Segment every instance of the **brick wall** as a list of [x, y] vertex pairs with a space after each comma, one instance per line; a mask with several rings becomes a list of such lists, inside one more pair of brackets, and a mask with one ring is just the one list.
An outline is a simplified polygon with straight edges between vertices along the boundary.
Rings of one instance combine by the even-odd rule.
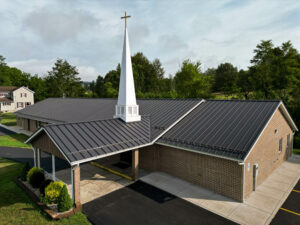
[[[287, 145], [287, 135], [290, 134], [290, 141], [293, 137], [293, 133], [290, 127], [286, 121], [279, 108], [275, 113], [259, 139], [248, 156], [245, 161], [245, 199], [252, 192], [253, 188], [253, 164], [258, 163], [259, 168], [258, 170], [257, 185], [261, 184], [283, 161], [285, 161], [288, 156]], [[280, 138], [283, 138], [282, 145], [282, 152], [279, 152], [279, 142]], [[248, 170], [248, 162], [250, 167], [250, 170]], [[277, 130], [277, 132], [274, 131]]]
[[155, 170], [165, 172], [190, 182], [201, 186], [238, 201], [242, 201], [242, 196], [243, 166], [238, 165], [238, 163], [234, 161], [208, 156], [183, 150], [157, 145], [152, 146], [141, 149], [140, 154], [140, 167], [151, 171]]

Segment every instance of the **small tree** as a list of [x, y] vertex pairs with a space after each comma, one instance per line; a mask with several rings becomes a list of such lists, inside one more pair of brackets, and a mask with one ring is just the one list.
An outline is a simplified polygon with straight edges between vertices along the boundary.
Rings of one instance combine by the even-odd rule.
[[58, 206], [57, 204], [58, 210], [59, 212], [63, 212], [69, 210], [71, 207], [72, 209], [72, 200], [68, 192], [66, 185], [64, 185], [62, 189], [58, 198]]

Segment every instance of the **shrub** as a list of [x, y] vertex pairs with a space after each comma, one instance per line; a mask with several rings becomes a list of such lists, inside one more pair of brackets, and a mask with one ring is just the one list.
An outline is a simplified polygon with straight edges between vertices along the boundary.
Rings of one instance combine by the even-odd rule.
[[62, 189], [58, 198], [58, 206], [57, 204], [58, 210], [59, 212], [63, 212], [68, 210], [72, 208], [72, 200], [68, 192], [66, 185], [64, 185]]
[[49, 204], [53, 203], [57, 203], [58, 198], [63, 187], [63, 183], [61, 181], [57, 181], [55, 182], [51, 182], [45, 189], [45, 202]]
[[21, 173], [21, 178], [24, 182], [26, 179], [27, 174], [30, 169], [30, 166], [28, 162], [26, 162], [23, 166]]
[[40, 191], [41, 195], [45, 195], [45, 188], [53, 181], [49, 179], [46, 179], [48, 180], [44, 180], [41, 184], [40, 187]]
[[41, 184], [45, 179], [44, 173], [43, 169], [36, 167], [32, 167], [34, 168], [31, 168], [27, 174], [27, 178], [26, 176], [28, 182], [35, 188], [39, 188]]

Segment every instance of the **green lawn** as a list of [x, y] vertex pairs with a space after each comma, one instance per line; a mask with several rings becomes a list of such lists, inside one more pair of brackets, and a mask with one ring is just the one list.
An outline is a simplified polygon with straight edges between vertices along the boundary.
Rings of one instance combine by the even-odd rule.
[[300, 155], [300, 149], [293, 149], [293, 153], [299, 155]]
[[75, 215], [68, 218], [56, 221], [52, 220], [49, 216], [38, 208], [27, 196], [24, 191], [19, 188], [13, 181], [14, 177], [20, 174], [22, 164], [12, 161], [0, 158], [0, 220], [0, 224], [12, 224], [37, 225], [44, 224], [42, 225], [55, 224], [84, 224], [90, 224], [83, 213], [78, 213]]
[[24, 141], [28, 139], [28, 136], [24, 134], [10, 134], [12, 135], [8, 135], [0, 136], [0, 146], [11, 147], [32, 148], [29, 146], [31, 145], [25, 144], [24, 145]]
[[1, 124], [8, 126], [16, 126], [17, 124], [17, 119], [15, 114], [11, 113], [2, 113], [1, 115], [2, 121], [1, 119]]

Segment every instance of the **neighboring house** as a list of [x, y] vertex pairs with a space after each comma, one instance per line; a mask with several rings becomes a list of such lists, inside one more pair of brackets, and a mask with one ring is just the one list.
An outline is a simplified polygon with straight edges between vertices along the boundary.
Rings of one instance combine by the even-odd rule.
[[13, 112], [34, 104], [34, 91], [31, 90], [26, 87], [6, 86], [0, 86], [0, 111], [3, 112]]
[[[41, 151], [43, 151], [66, 160], [71, 166], [73, 199], [75, 206], [80, 205], [80, 164], [103, 158], [115, 157], [132, 165], [132, 178], [137, 180], [139, 167], [149, 171], [163, 171], [241, 202], [260, 184], [284, 161], [292, 154], [293, 142], [293, 136], [297, 128], [282, 102], [276, 101], [211, 100], [191, 99], [176, 100], [168, 99], [145, 99], [136, 101], [128, 41], [127, 28], [125, 32], [121, 74], [118, 99], [87, 99], [65, 98], [50, 98], [17, 112], [18, 120], [18, 125], [35, 132], [27, 141], [33, 146], [35, 163], [39, 166]], [[56, 157], [51, 157], [54, 166]]]

